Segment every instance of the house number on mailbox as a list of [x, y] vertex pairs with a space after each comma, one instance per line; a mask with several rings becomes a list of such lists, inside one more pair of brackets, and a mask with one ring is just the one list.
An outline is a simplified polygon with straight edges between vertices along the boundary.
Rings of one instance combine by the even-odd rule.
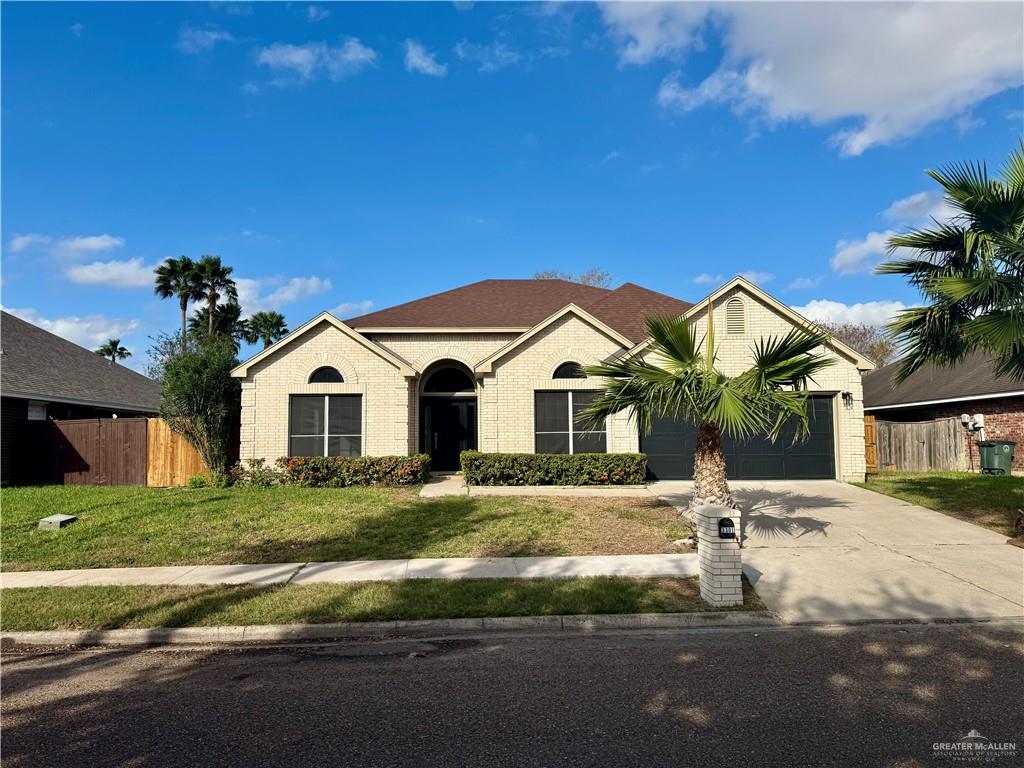
[[735, 539], [735, 527], [731, 518], [721, 518], [718, 523], [719, 533], [719, 539]]

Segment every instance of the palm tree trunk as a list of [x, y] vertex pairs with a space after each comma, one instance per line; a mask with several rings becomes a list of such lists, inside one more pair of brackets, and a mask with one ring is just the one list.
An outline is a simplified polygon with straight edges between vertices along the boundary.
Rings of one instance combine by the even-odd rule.
[[699, 425], [694, 464], [694, 490], [691, 508], [709, 504], [733, 507], [734, 503], [727, 480], [726, 461], [721, 445], [721, 432], [717, 425], [711, 422], [704, 422]]
[[208, 323], [208, 335], [212, 337], [214, 329], [214, 315], [216, 307], [217, 297], [217, 293], [210, 293], [208, 297], [208, 306], [209, 310]]
[[187, 312], [188, 298], [183, 296], [179, 300], [181, 315], [181, 335], [182, 351], [185, 351], [187, 332]]

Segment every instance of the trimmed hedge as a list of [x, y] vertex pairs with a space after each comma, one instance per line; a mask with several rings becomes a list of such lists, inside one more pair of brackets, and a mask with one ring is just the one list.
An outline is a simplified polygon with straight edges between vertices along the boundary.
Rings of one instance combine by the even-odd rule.
[[275, 462], [282, 473], [282, 482], [307, 487], [336, 487], [378, 485], [400, 486], [424, 483], [429, 477], [430, 467], [429, 456], [424, 453], [412, 456], [310, 457], [282, 457]]
[[484, 453], [476, 451], [463, 451], [459, 457], [466, 485], [643, 485], [646, 478], [646, 455], [639, 453], [583, 454], [548, 454]]

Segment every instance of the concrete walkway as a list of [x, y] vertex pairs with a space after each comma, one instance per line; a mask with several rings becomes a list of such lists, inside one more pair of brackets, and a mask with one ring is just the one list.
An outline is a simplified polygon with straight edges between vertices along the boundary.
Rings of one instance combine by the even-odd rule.
[[284, 584], [338, 583], [364, 581], [395, 581], [407, 579], [538, 578], [586, 576], [670, 577], [689, 577], [699, 575], [697, 554], [656, 554], [652, 555], [549, 557], [412, 559], [241, 565], [145, 567], [139, 568], [110, 568], [0, 573], [0, 588], [40, 587], [70, 587], [92, 585], [111, 585]]
[[[743, 570], [768, 608], [787, 622], [822, 621], [973, 619], [1010, 618], [1024, 616], [1024, 549], [1006, 544], [1005, 536], [943, 514], [847, 484], [830, 481], [779, 481], [771, 482], [734, 482], [730, 484], [744, 512], [741, 521]], [[654, 493], [680, 509], [688, 505], [692, 482], [659, 482], [649, 486]]]
[[420, 491], [420, 497], [465, 496], [481, 497], [486, 496], [531, 496], [568, 497], [632, 497], [643, 496], [648, 497], [652, 495], [646, 486], [465, 486], [462, 474], [435, 475]]

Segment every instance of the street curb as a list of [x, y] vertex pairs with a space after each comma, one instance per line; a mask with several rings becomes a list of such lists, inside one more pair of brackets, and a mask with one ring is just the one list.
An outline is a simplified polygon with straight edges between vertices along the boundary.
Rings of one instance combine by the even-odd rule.
[[0, 635], [0, 644], [5, 649], [18, 645], [76, 646], [190, 644], [219, 644], [360, 638], [461, 635], [485, 632], [599, 632], [603, 630], [642, 629], [674, 629], [746, 626], [778, 626], [780, 621], [767, 611], [711, 612], [650, 614], [571, 615], [447, 619], [404, 621], [356, 622], [326, 624], [230, 626], [99, 630], [3, 631]]

